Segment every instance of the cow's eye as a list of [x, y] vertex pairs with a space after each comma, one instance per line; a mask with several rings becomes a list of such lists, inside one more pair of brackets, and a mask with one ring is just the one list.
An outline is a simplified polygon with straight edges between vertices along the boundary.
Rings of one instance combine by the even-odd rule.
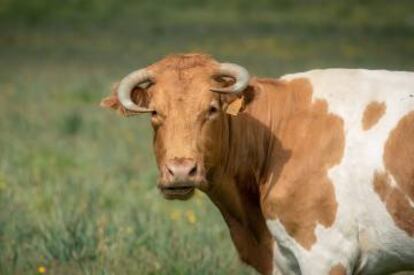
[[217, 107], [213, 106], [210, 106], [208, 111], [210, 115], [211, 114], [215, 114], [218, 110]]
[[151, 112], [152, 117], [156, 117], [158, 114], [158, 112], [154, 110]]
[[208, 110], [208, 115], [211, 116], [215, 115], [218, 111], [218, 108], [215, 106], [210, 106]]

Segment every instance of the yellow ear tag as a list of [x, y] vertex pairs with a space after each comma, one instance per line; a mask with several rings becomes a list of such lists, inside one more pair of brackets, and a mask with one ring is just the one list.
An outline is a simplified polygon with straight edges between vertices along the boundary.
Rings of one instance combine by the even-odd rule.
[[234, 101], [229, 104], [226, 110], [226, 113], [235, 116], [237, 116], [241, 109], [243, 105], [243, 97], [241, 97], [234, 100]]

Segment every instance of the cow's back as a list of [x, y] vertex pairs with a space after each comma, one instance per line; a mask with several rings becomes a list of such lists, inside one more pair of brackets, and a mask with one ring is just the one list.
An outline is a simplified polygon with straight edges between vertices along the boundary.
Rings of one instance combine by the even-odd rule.
[[[315, 230], [316, 242], [308, 249], [301, 248], [296, 241], [284, 241], [284, 249], [290, 256], [276, 262], [280, 265], [289, 267], [289, 259], [293, 256], [299, 260], [299, 265], [302, 270], [308, 266], [316, 266], [321, 254], [333, 269], [337, 266], [345, 266], [348, 272], [352, 265], [365, 273], [374, 274], [391, 271], [402, 267], [414, 268], [414, 73], [402, 72], [338, 69], [312, 71], [284, 76], [282, 80], [306, 79], [311, 85], [313, 102], [321, 100], [327, 103], [328, 113], [342, 120], [345, 142], [341, 159], [329, 168], [328, 176], [333, 185], [337, 207], [334, 222], [328, 226], [318, 225]], [[286, 234], [285, 229], [281, 229], [280, 225], [269, 220], [268, 224], [275, 237], [281, 239], [277, 234]], [[330, 259], [326, 252], [335, 251]], [[326, 270], [322, 268], [314, 271]]]

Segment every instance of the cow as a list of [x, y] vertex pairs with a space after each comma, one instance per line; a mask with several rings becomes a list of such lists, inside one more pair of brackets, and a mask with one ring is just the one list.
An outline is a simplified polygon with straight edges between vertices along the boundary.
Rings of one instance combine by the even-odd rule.
[[113, 108], [127, 117], [149, 112], [154, 133], [153, 144], [159, 173], [158, 188], [166, 199], [188, 200], [196, 189], [203, 191], [219, 209], [229, 229], [230, 235], [241, 259], [262, 274], [381, 274], [414, 269], [414, 73], [356, 69], [324, 69], [286, 75], [279, 78], [266, 78], [252, 77], [244, 67], [231, 63], [221, 63], [206, 54], [189, 53], [170, 55], [147, 67], [133, 72], [124, 77], [113, 90], [112, 94], [101, 101], [102, 107]]

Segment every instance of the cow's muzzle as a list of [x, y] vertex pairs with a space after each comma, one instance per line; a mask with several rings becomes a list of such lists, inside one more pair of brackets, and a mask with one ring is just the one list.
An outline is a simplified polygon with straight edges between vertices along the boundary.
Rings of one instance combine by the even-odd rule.
[[192, 159], [186, 158], [176, 158], [169, 161], [167, 161], [161, 171], [162, 175], [161, 179], [158, 185], [159, 188], [166, 199], [178, 199], [185, 200], [191, 197], [194, 193], [195, 188], [199, 187], [204, 178], [202, 171], [196, 161]]

